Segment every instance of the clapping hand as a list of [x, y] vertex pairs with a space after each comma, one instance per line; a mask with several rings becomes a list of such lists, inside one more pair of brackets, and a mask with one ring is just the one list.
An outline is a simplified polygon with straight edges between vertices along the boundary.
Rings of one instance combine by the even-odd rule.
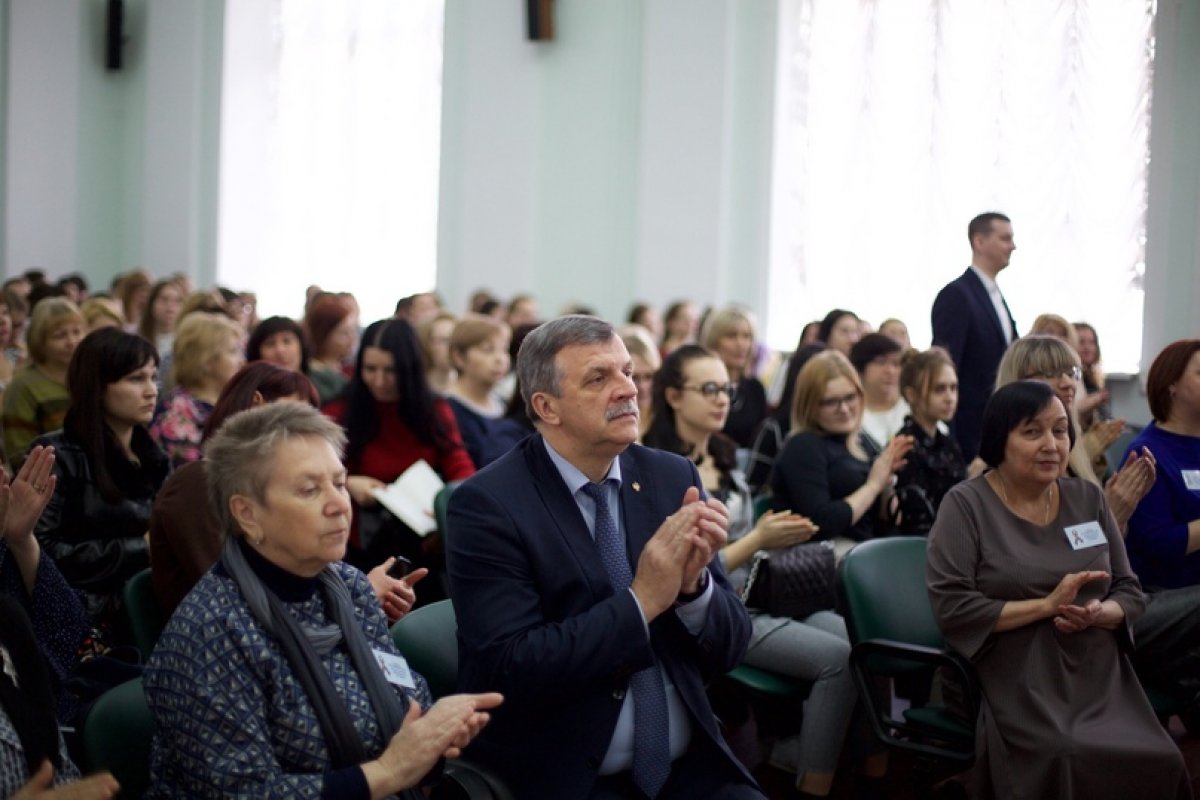
[[1094, 423], [1083, 436], [1084, 447], [1089, 459], [1093, 459], [1107, 450], [1119, 437], [1124, 429], [1126, 422], [1122, 419], [1113, 419]]
[[808, 541], [819, 531], [819, 527], [808, 518], [788, 510], [765, 512], [756, 523], [752, 534], [758, 537], [757, 545], [759, 549], [778, 549], [785, 548]]
[[915, 441], [913, 437], [908, 435], [896, 435], [888, 444], [873, 462], [868, 477], [868, 481], [873, 481], [881, 490], [889, 484], [893, 474], [900, 470], [906, 463], [906, 456], [913, 446]]
[[52, 473], [55, 460], [53, 447], [36, 446], [31, 450], [15, 479], [10, 482], [4, 472], [0, 469], [0, 532], [12, 548], [18, 548], [31, 539], [34, 527], [54, 492], [57, 479]]
[[1054, 625], [1062, 633], [1078, 633], [1099, 623], [1103, 609], [1101, 601], [1093, 598], [1082, 606], [1076, 605], [1062, 605], [1058, 607], [1057, 614], [1054, 618]]
[[1045, 604], [1054, 619], [1055, 628], [1065, 633], [1075, 633], [1097, 624], [1101, 619], [1103, 604], [1098, 600], [1090, 600], [1082, 606], [1073, 604], [1079, 592], [1087, 583], [1108, 578], [1109, 572], [1093, 570], [1070, 573], [1064, 576], [1056, 587], [1045, 599]]
[[1122, 468], [1110, 478], [1104, 488], [1106, 498], [1119, 527], [1123, 530], [1140, 501], [1153, 486], [1156, 479], [1156, 460], [1148, 448], [1143, 447], [1141, 453], [1131, 450]]

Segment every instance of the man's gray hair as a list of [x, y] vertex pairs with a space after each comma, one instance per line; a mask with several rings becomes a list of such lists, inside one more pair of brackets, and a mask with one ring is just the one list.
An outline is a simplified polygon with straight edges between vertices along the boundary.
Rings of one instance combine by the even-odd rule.
[[230, 536], [240, 532], [229, 510], [229, 499], [235, 495], [249, 496], [261, 503], [265, 501], [265, 492], [274, 464], [274, 452], [280, 443], [297, 438], [318, 438], [330, 444], [341, 459], [344, 453], [346, 438], [341, 427], [309, 405], [289, 402], [276, 402], [243, 411], [229, 417], [205, 445], [205, 473], [208, 485], [210, 502], [214, 504], [223, 531]]
[[570, 346], [582, 346], [607, 343], [617, 336], [614, 327], [609, 323], [596, 317], [583, 315], [569, 315], [547, 321], [528, 334], [523, 341], [517, 356], [516, 373], [529, 419], [536, 424], [540, 420], [531, 403], [531, 398], [540, 391], [555, 397], [561, 396], [561, 375], [556, 364], [556, 356], [563, 349]]

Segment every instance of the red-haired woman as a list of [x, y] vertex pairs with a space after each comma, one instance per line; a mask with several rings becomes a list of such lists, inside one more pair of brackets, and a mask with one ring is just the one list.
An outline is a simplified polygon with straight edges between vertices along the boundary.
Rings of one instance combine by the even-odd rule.
[[357, 315], [353, 303], [343, 296], [328, 294], [316, 298], [305, 315], [304, 326], [312, 350], [309, 377], [317, 389], [321, 402], [326, 403], [338, 395], [349, 380], [344, 366], [355, 353], [357, 342]]

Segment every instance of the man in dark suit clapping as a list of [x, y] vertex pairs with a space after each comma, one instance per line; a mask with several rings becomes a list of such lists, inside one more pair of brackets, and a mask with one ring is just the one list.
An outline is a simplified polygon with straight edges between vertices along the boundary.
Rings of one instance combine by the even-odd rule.
[[722, 740], [704, 690], [705, 681], [734, 667], [744, 654], [750, 631], [748, 615], [728, 583], [716, 555], [726, 538], [728, 515], [721, 503], [703, 499], [699, 474], [687, 459], [638, 446], [638, 410], [631, 358], [610, 324], [593, 317], [567, 316], [542, 324], [524, 340], [517, 359], [518, 383], [538, 432], [455, 490], [449, 507], [447, 553], [450, 587], [459, 626], [460, 685], [505, 692], [506, 702], [466, 754], [497, 770], [521, 800], [576, 798], [763, 798], [762, 793]]

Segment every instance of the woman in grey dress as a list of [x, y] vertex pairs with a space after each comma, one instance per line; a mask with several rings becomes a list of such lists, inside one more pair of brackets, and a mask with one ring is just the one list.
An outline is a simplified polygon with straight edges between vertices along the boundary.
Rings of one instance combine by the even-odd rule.
[[1142, 591], [1129, 567], [1122, 540], [1100, 487], [1080, 479], [1062, 478], [1071, 444], [1070, 422], [1063, 406], [1049, 386], [1022, 380], [996, 391], [985, 410], [980, 455], [992, 470], [952, 489], [943, 502], [929, 539], [928, 587], [936, 618], [950, 646], [974, 662], [984, 695], [977, 730], [979, 757], [975, 771], [977, 797], [1030, 798], [1191, 798], [1186, 768], [1175, 745], [1156, 720], [1129, 662], [1130, 627], [1143, 609]]

